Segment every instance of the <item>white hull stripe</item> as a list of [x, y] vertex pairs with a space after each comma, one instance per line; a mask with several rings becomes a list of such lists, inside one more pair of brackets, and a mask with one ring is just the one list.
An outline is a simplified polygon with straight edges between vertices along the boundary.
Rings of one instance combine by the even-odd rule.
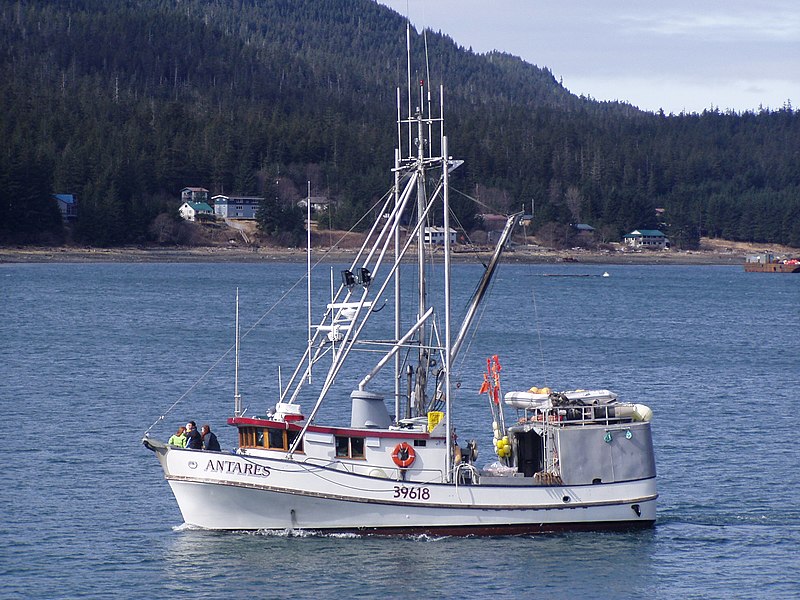
[[[401, 502], [396, 499], [386, 500], [348, 496], [290, 489], [259, 484], [226, 480], [211, 480], [180, 476], [167, 476], [165, 479], [205, 485], [219, 485], [229, 487], [249, 488], [268, 492], [348, 502], [389, 505], [400, 507], [419, 507], [444, 509], [503, 510], [543, 510], [584, 508], [642, 503], [653, 501], [658, 498], [658, 494], [654, 494], [636, 498], [589, 502], [582, 502], [572, 501], [568, 503], [542, 505], [529, 505], [447, 504], [427, 502]], [[479, 486], [483, 489], [494, 487], [499, 491], [507, 491], [509, 486]], [[444, 487], [440, 484], [425, 484], [429, 487]], [[539, 489], [547, 486], [534, 486]], [[467, 489], [473, 486], [462, 486]]]

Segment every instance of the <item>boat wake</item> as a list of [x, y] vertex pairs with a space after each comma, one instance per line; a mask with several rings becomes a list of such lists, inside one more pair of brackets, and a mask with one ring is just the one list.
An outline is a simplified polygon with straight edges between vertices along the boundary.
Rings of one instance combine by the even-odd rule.
[[210, 529], [204, 528], [199, 526], [187, 524], [188, 523], [183, 523], [172, 527], [172, 530], [176, 532], [191, 531], [211, 531]]
[[[291, 538], [318, 538], [341, 539], [356, 539], [375, 536], [369, 533], [339, 532], [329, 532], [317, 530], [285, 529], [281, 530], [261, 529], [259, 530], [231, 530], [226, 533], [256, 537]], [[393, 536], [394, 539], [403, 539], [420, 542], [437, 542], [453, 538], [450, 536], [438, 536], [427, 534], [410, 534], [406, 535]], [[172, 528], [174, 532], [197, 531], [206, 531], [218, 533], [220, 531], [183, 523]]]

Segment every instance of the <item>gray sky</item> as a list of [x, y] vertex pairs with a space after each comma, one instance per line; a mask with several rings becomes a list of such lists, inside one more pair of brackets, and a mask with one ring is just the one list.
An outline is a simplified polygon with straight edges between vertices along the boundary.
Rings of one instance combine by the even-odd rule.
[[739, 111], [764, 108], [779, 109], [790, 99], [794, 108], [800, 106], [800, 0], [594, 0], [546, 2], [539, 0], [377, 0], [409, 18], [418, 31], [425, 27], [447, 34], [460, 45], [480, 53], [496, 49], [521, 57], [527, 62], [549, 69], [571, 92], [601, 100], [622, 100], [651, 112], [663, 108], [667, 113], [700, 112], [711, 106]]

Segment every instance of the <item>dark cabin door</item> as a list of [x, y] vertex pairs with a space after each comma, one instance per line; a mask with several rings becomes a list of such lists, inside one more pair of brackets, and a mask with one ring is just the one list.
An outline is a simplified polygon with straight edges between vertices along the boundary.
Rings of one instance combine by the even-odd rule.
[[532, 477], [535, 473], [543, 470], [543, 456], [544, 452], [543, 439], [539, 434], [532, 430], [530, 431], [516, 434], [518, 457], [517, 455], [518, 471], [524, 474], [525, 477]]

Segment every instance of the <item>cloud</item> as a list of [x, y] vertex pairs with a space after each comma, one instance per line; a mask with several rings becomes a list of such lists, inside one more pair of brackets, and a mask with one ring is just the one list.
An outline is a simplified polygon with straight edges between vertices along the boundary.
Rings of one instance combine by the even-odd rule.
[[666, 36], [685, 36], [702, 39], [706, 41], [723, 41], [727, 42], [748, 41], [768, 42], [772, 41], [783, 42], [800, 41], [800, 15], [796, 9], [794, 11], [782, 13], [759, 11], [736, 14], [701, 13], [673, 15], [630, 15], [621, 17], [621, 24], [629, 33], [640, 34], [656, 34]]
[[646, 76], [608, 76], [600, 77], [585, 76], [581, 77], [564, 77], [564, 86], [575, 94], [590, 96], [596, 100], [623, 101], [653, 113], [663, 108], [666, 113], [699, 112], [714, 107], [723, 111], [730, 109], [738, 112], [762, 108], [779, 109], [791, 98], [800, 98], [800, 83], [782, 79], [736, 79], [702, 80], [693, 76], [684, 78], [677, 76], [664, 77]]
[[800, 0], [672, 0], [667, 5], [661, 0], [615, 0], [549, 3], [533, 0], [381, 0], [411, 17], [413, 22], [446, 32], [458, 43], [482, 53], [496, 48], [519, 56], [530, 63], [549, 68], [571, 91], [601, 99], [620, 99], [652, 111], [662, 107], [668, 112], [698, 112], [711, 106], [740, 110], [757, 109], [760, 105], [778, 109], [789, 99], [800, 99]]

